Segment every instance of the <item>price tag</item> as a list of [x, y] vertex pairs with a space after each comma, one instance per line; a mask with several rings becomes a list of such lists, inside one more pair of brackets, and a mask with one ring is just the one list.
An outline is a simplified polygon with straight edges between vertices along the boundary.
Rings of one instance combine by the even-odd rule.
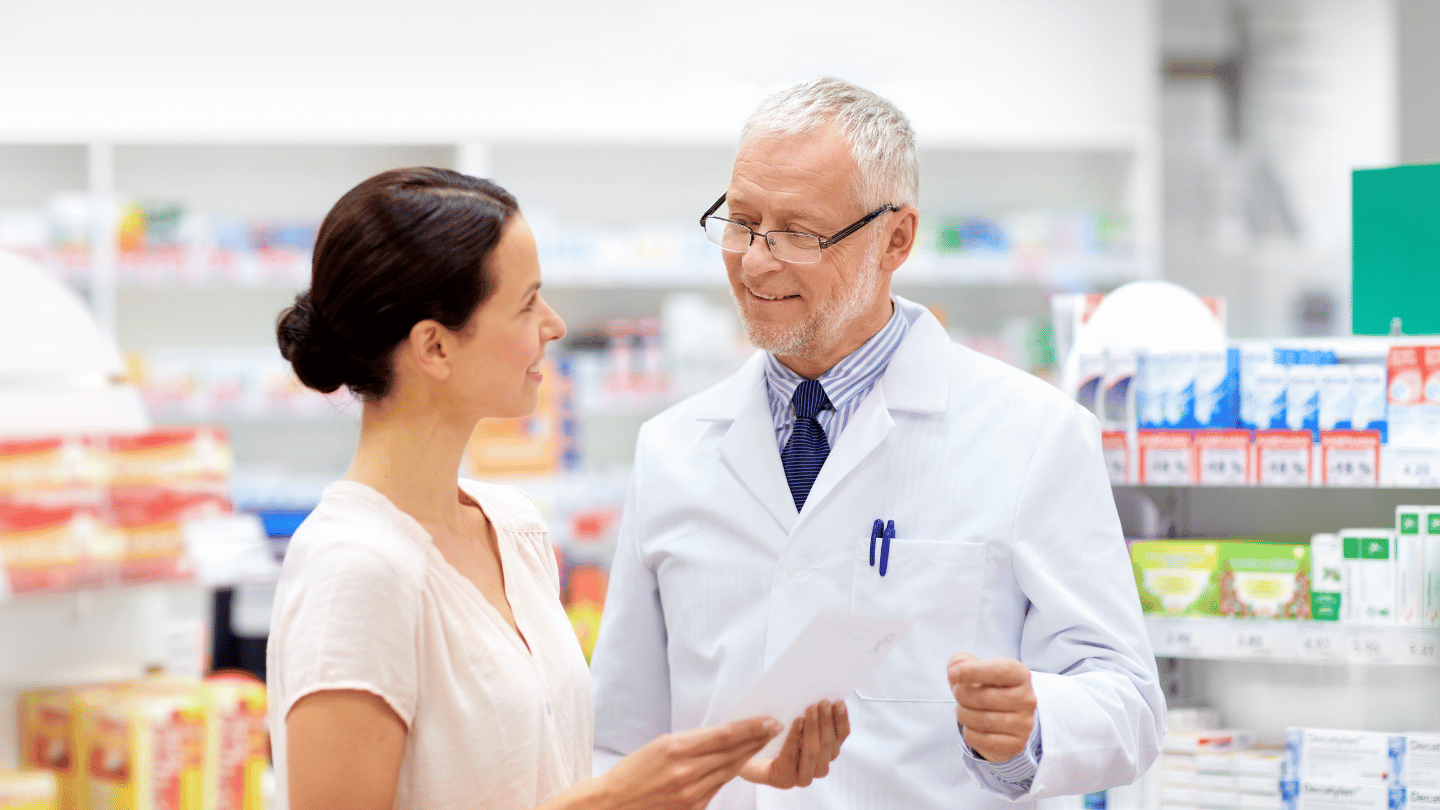
[[1309, 449], [1265, 448], [1260, 451], [1260, 468], [1259, 472], [1261, 484], [1272, 486], [1306, 486], [1309, 482], [1309, 471], [1310, 453]]
[[1304, 630], [1299, 634], [1296, 653], [1299, 658], [1310, 660], [1342, 660], [1347, 657], [1346, 640], [1343, 634], [1337, 630], [1323, 629]]
[[1325, 478], [1326, 484], [1332, 486], [1376, 486], [1378, 471], [1373, 452], [1361, 450], [1336, 450], [1327, 452]]
[[1440, 665], [1440, 634], [1413, 634], [1408, 638], [1402, 639], [1400, 656], [1406, 663], [1422, 665]]
[[1202, 485], [1247, 485], [1247, 464], [1248, 448], [1201, 447], [1198, 452], [1199, 460], [1199, 480]]
[[1275, 639], [1272, 633], [1264, 629], [1258, 628], [1246, 628], [1233, 633], [1231, 640], [1232, 645], [1231, 652], [1235, 655], [1241, 657], [1273, 657], [1275, 653]]
[[1150, 448], [1145, 455], [1144, 479], [1146, 484], [1163, 484], [1178, 485], [1189, 484], [1192, 480], [1190, 464], [1192, 454], [1186, 449]]
[[1154, 640], [1155, 654], [1161, 657], [1192, 657], [1198, 654], [1198, 648], [1197, 637], [1195, 628], [1179, 624], [1166, 624], [1159, 628], [1158, 638]]
[[1392, 661], [1391, 646], [1391, 640], [1388, 635], [1382, 632], [1359, 632], [1352, 635], [1349, 640], [1349, 658], [1351, 662], [1360, 663], [1386, 663]]
[[1126, 477], [1128, 453], [1125, 447], [1113, 448], [1107, 447], [1103, 452], [1104, 458], [1109, 474], [1109, 478], [1112, 484], [1127, 484]]
[[1428, 487], [1440, 484], [1440, 450], [1394, 448], [1387, 467], [1390, 485], [1400, 487]]

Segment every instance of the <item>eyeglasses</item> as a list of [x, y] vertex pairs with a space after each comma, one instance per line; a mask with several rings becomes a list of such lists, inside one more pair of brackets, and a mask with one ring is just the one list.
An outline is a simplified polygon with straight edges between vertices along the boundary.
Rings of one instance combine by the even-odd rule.
[[803, 264], [820, 262], [822, 251], [854, 233], [883, 213], [901, 210], [898, 206], [888, 204], [870, 213], [828, 238], [812, 234], [781, 230], [759, 233], [745, 225], [713, 214], [726, 200], [728, 195], [724, 194], [701, 216], [700, 222], [709, 240], [727, 252], [746, 252], [757, 236], [763, 237], [775, 258], [786, 262]]

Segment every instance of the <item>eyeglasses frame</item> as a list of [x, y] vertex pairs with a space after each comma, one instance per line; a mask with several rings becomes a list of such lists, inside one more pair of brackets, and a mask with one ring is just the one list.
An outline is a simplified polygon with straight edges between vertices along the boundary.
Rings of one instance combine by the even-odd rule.
[[[812, 237], [818, 240], [821, 251], [837, 243], [860, 229], [883, 213], [902, 210], [898, 205], [886, 204], [863, 217], [847, 227], [827, 238], [816, 234], [785, 230], [774, 230], [761, 233], [745, 225], [726, 218], [714, 217], [747, 230], [752, 235], [746, 249], [753, 245], [754, 239], [758, 236], [764, 237], [767, 245], [774, 252], [769, 240], [770, 233], [787, 233]], [[706, 229], [706, 223], [726, 200], [729, 192], [722, 194], [699, 219], [702, 229]]]

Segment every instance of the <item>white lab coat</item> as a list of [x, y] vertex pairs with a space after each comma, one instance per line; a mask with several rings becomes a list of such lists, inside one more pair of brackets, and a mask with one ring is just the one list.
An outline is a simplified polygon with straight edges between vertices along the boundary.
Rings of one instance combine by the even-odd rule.
[[[798, 516], [781, 465], [759, 352], [736, 374], [650, 420], [641, 430], [593, 669], [598, 770], [662, 733], [716, 724], [821, 607], [916, 620], [916, 626], [847, 702], [853, 729], [829, 775], [806, 788], [780, 791], [735, 779], [718, 794], [712, 808], [862, 808], [999, 810], [1130, 783], [1154, 761], [1163, 731], [1164, 703], [1092, 416], [1045, 382], [952, 342], [933, 315], [897, 297], [914, 323], [877, 383], [836, 441]], [[985, 791], [966, 769], [944, 667], [952, 653], [1020, 659], [1033, 670], [1044, 754], [1030, 793], [1015, 802]], [[869, 565], [870, 528], [877, 518], [895, 521], [887, 576]]]

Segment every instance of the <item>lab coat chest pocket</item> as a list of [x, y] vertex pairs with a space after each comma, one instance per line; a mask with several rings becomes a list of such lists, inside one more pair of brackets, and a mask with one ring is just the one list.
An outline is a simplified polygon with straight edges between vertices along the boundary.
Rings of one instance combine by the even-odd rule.
[[893, 538], [890, 543], [886, 576], [879, 576], [881, 541], [875, 543], [876, 565], [870, 565], [870, 539], [864, 538], [855, 556], [851, 607], [856, 614], [914, 620], [914, 626], [856, 691], [860, 698], [870, 700], [934, 702], [953, 702], [946, 676], [946, 663], [956, 652], [970, 651], [974, 646], [981, 589], [984, 582], [986, 546], [983, 542], [940, 541]]

